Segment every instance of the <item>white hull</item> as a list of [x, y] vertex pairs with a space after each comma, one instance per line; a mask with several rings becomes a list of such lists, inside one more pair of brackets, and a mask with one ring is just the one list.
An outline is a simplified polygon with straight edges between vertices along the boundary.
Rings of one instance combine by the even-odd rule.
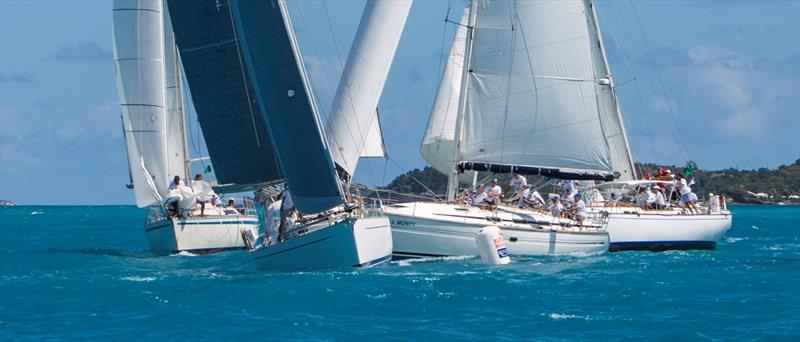
[[257, 268], [264, 270], [285, 271], [338, 268], [343, 267], [370, 267], [387, 261], [391, 258], [392, 246], [392, 237], [388, 218], [382, 216], [354, 219], [345, 219], [330, 223], [326, 220], [316, 223], [312, 223], [301, 228], [301, 232], [285, 241], [275, 244], [255, 248], [251, 252], [251, 259]]
[[597, 226], [580, 229], [576, 227], [566, 227], [568, 220], [555, 218], [547, 214], [526, 210], [506, 209], [495, 212], [473, 207], [462, 207], [457, 205], [444, 203], [415, 202], [391, 205], [384, 208], [391, 221], [395, 257], [453, 256], [466, 256], [479, 255], [474, 237], [482, 227], [489, 225], [497, 226], [503, 231], [509, 253], [512, 257], [519, 255], [544, 255], [582, 253], [598, 253], [607, 251], [609, 246], [608, 234]]
[[175, 218], [163, 220], [145, 225], [145, 232], [150, 250], [159, 253], [173, 253], [185, 251], [197, 254], [211, 253], [236, 249], [244, 249], [245, 245], [242, 238], [242, 230], [254, 230], [257, 236], [258, 221], [255, 216], [241, 215], [243, 216], [192, 216], [185, 219]]
[[677, 210], [651, 211], [646, 211], [636, 208], [603, 208], [609, 212], [607, 229], [611, 242], [610, 251], [631, 250], [660, 250], [683, 249], [713, 249], [717, 243], [731, 227], [732, 219], [730, 212], [724, 211], [717, 214], [683, 215]]

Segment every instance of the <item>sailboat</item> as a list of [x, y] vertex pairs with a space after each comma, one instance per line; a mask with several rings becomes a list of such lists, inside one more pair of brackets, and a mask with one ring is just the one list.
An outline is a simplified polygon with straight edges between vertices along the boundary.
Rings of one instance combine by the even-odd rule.
[[[337, 150], [332, 150], [321, 123], [320, 114], [305, 68], [286, 5], [283, 0], [261, 1], [212, 1], [169, 0], [169, 7], [193, 97], [200, 97], [194, 87], [214, 98], [207, 103], [227, 125], [227, 134], [206, 139], [212, 159], [216, 148], [230, 142], [232, 128], [245, 135], [245, 129], [258, 133], [234, 155], [230, 163], [236, 163], [228, 186], [244, 189], [257, 189], [284, 184], [298, 214], [294, 217], [280, 216], [285, 199], [274, 201], [267, 200], [257, 205], [262, 233], [253, 243], [250, 253], [252, 261], [259, 269], [284, 271], [352, 266], [368, 267], [385, 262], [391, 258], [392, 242], [389, 220], [382, 212], [370, 210], [346, 191], [344, 175], [340, 176], [332, 159], [345, 151], [356, 151], [357, 158], [366, 151], [366, 139], [337, 140]], [[410, 7], [411, 1], [368, 1], [337, 97], [350, 100], [359, 107], [366, 107], [373, 114]], [[366, 98], [357, 97], [349, 88], [354, 85], [373, 90]], [[370, 136], [374, 128], [370, 125], [353, 127], [358, 137]], [[284, 220], [285, 234], [275, 240], [270, 236]], [[350, 117], [355, 114], [346, 111], [332, 116]], [[224, 108], [219, 101], [229, 101]]]
[[478, 255], [474, 236], [482, 226], [492, 225], [502, 228], [509, 253], [513, 255], [537, 255], [606, 252], [610, 246], [603, 216], [595, 216], [581, 227], [573, 220], [554, 217], [543, 212], [501, 206], [493, 211], [453, 202], [460, 174], [471, 171], [536, 175], [562, 179], [610, 180], [617, 176], [612, 167], [614, 147], [604, 136], [606, 114], [601, 109], [601, 89], [606, 86], [606, 74], [598, 73], [594, 62], [598, 57], [596, 36], [584, 1], [507, 1], [473, 0], [469, 4], [457, 29], [420, 153], [431, 166], [448, 175], [447, 202], [413, 202], [388, 205], [385, 209], [391, 220], [394, 242], [394, 255], [400, 257]]
[[147, 209], [144, 229], [150, 250], [159, 253], [172, 253], [184, 251], [198, 254], [245, 248], [241, 232], [257, 229], [257, 219], [251, 215], [226, 215], [220, 208], [208, 205], [201, 216], [191, 191], [181, 198], [180, 209], [185, 215], [171, 216], [163, 203], [169, 193], [168, 184], [177, 175], [184, 181], [189, 181], [190, 163], [185, 128], [185, 119], [180, 61], [165, 4], [159, 0], [116, 0], [113, 6], [114, 60], [116, 68], [117, 85], [122, 112], [122, 120], [131, 182], [127, 186], [134, 191], [137, 206]]

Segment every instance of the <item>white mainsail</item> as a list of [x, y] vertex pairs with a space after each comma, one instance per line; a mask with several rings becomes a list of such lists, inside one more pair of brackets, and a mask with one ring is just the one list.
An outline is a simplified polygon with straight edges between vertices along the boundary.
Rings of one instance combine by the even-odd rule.
[[458, 159], [462, 162], [509, 166], [515, 168], [547, 168], [559, 173], [609, 175], [612, 171], [610, 153], [600, 120], [599, 100], [601, 88], [607, 86], [599, 84], [606, 75], [597, 70], [593, 58], [594, 27], [590, 27], [586, 3], [580, 0], [570, 1], [503, 1], [475, 0], [475, 25], [464, 93], [462, 137]]
[[188, 171], [186, 141], [184, 124], [185, 120], [183, 106], [182, 77], [178, 52], [175, 43], [175, 39], [167, 6], [164, 2], [163, 7], [164, 29], [164, 58], [165, 74], [166, 128], [167, 146], [168, 180], [177, 175], [186, 180], [190, 176]]
[[[377, 0], [368, 0], [337, 91], [326, 130], [334, 161], [348, 176], [352, 176], [367, 141], [376, 141], [374, 124], [378, 124], [376, 109], [411, 6], [412, 0], [383, 1]], [[375, 150], [373, 142], [370, 150]]]
[[456, 153], [455, 132], [463, 70], [464, 56], [466, 47], [467, 25], [469, 10], [465, 9], [460, 21], [460, 25], [456, 26], [454, 38], [442, 76], [422, 143], [420, 147], [420, 152], [422, 156], [433, 168], [446, 175], [453, 171], [453, 159]]
[[168, 186], [166, 123], [165, 112], [164, 47], [162, 1], [126, 0], [115, 0], [113, 12], [113, 52], [116, 71], [117, 88], [122, 112], [124, 132], [137, 206], [142, 207], [160, 203], [160, 196], [166, 195]]

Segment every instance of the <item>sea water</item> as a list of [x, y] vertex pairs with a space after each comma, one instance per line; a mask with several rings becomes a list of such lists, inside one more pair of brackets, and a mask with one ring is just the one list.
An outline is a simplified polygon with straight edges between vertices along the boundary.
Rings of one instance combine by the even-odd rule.
[[286, 339], [315, 340], [490, 340], [656, 339], [661, 340], [799, 340], [800, 332], [800, 206], [735, 206], [733, 228], [714, 251], [625, 252], [585, 256], [537, 257], [514, 257], [510, 266], [485, 267], [478, 258], [451, 258], [393, 262], [369, 269], [343, 269], [315, 272], [275, 273], [257, 271], [244, 251], [205, 256], [180, 255], [156, 256], [148, 253], [143, 229], [144, 211], [133, 207], [24, 207], [0, 208], [0, 340], [85, 339], [122, 340], [263, 340]]

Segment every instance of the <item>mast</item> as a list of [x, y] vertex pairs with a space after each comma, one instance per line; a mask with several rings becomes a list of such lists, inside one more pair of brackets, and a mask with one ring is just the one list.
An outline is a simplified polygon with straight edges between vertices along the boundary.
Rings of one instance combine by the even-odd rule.
[[[636, 171], [625, 127], [615, 89], [613, 81], [609, 86], [616, 116], [620, 126], [627, 157], [627, 163], [632, 173], [631, 175], [632, 179], [636, 179], [637, 177]], [[595, 8], [594, 0], [587, 0], [587, 6], [590, 8], [592, 24], [598, 41], [599, 49], [605, 68], [608, 72], [608, 76], [610, 77], [611, 72], [605, 51], [605, 47], [599, 25]]]
[[461, 154], [464, 113], [466, 102], [466, 89], [468, 85], [468, 78], [470, 69], [473, 45], [473, 38], [476, 20], [476, 12], [477, 2], [474, 0], [469, 1], [469, 18], [467, 26], [466, 46], [464, 58], [462, 77], [458, 109], [456, 119], [455, 139], [456, 147], [452, 162], [452, 170], [448, 176], [447, 201], [454, 201], [458, 183], [458, 165]]

